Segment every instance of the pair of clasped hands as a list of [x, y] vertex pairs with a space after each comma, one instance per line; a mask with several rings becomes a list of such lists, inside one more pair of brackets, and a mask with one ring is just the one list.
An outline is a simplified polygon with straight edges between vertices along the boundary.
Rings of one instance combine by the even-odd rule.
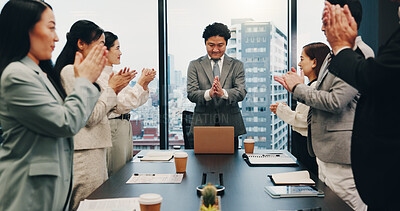
[[211, 98], [218, 97], [222, 97], [224, 94], [224, 92], [219, 80], [219, 78], [217, 75], [214, 79], [213, 84], [210, 90], [209, 94]]
[[[97, 80], [104, 68], [106, 64], [108, 51], [104, 44], [99, 44], [91, 49], [90, 53], [85, 57], [78, 51], [75, 56], [74, 67], [75, 78], [81, 77], [86, 79], [93, 83]], [[111, 74], [108, 82], [110, 87], [118, 94], [122, 89], [126, 87], [129, 83], [137, 74], [136, 70], [130, 71], [130, 69], [125, 67], [115, 74], [113, 73]], [[142, 86], [144, 90], [147, 90], [149, 84], [154, 78], [157, 72], [153, 69], [144, 68], [140, 77], [137, 83]]]

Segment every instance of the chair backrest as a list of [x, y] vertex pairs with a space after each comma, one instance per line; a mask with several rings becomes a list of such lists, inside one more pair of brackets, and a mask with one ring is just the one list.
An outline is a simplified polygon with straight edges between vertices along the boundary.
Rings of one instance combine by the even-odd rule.
[[194, 149], [194, 142], [193, 133], [190, 133], [191, 122], [193, 117], [193, 112], [184, 110], [182, 113], [182, 126], [184, 141], [185, 149]]
[[2, 135], [3, 133], [2, 128], [0, 124], [0, 145], [3, 141]]

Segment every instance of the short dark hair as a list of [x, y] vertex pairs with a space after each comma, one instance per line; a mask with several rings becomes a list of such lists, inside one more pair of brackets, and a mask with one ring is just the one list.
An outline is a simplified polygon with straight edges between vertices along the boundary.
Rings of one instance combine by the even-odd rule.
[[326, 44], [319, 42], [314, 42], [316, 43], [311, 43], [304, 46], [303, 49], [305, 53], [311, 60], [316, 59], [317, 64], [315, 68], [315, 73], [317, 77], [318, 75], [321, 67], [327, 55], [330, 51], [330, 49]]
[[351, 13], [355, 20], [357, 24], [357, 27], [359, 30], [362, 19], [362, 6], [359, 0], [326, 0], [330, 3], [334, 5], [338, 4], [342, 7], [347, 4]]
[[211, 37], [215, 36], [219, 36], [224, 38], [226, 42], [227, 45], [228, 43], [228, 41], [231, 37], [230, 31], [227, 26], [221, 23], [214, 22], [214, 23], [209, 25], [204, 29], [203, 36], [205, 42]]
[[56, 61], [55, 67], [55, 71], [60, 73], [65, 66], [70, 64], [74, 64], [75, 55], [79, 48], [77, 47], [78, 39], [89, 45], [94, 41], [98, 40], [105, 31], [97, 25], [91, 21], [87, 20], [79, 20], [72, 25], [70, 30], [67, 34], [67, 41], [63, 49], [58, 57]]
[[107, 48], [107, 50], [111, 50], [109, 49], [114, 46], [114, 43], [117, 39], [118, 41], [118, 36], [112, 33], [113, 32], [106, 31], [105, 33], [104, 31], [105, 37], [105, 45]]

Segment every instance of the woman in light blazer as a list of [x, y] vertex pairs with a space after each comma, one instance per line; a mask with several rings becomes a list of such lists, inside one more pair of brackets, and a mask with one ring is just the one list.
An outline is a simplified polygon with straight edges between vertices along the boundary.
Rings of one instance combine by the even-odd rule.
[[[110, 115], [109, 118], [111, 130], [112, 143], [112, 147], [108, 149], [107, 156], [107, 163], [109, 176], [121, 169], [133, 156], [133, 148], [132, 127], [130, 121], [130, 117], [129, 113], [131, 109], [134, 109], [144, 104], [149, 99], [149, 93], [148, 84], [154, 79], [156, 72], [151, 69], [143, 69], [142, 73], [134, 87], [126, 86], [117, 97], [117, 105]], [[122, 54], [120, 48], [120, 44], [117, 36], [111, 32], [105, 32], [105, 45], [109, 52], [107, 55], [107, 64], [102, 73], [110, 76], [113, 72], [113, 65], [117, 65], [120, 64], [120, 58]]]
[[[125, 69], [116, 74], [106, 75], [102, 72], [96, 83], [101, 87], [101, 94], [91, 115], [85, 127], [80, 130], [78, 134], [75, 135], [74, 139], [73, 192], [70, 206], [73, 210], [77, 209], [80, 201], [84, 200], [87, 196], [101, 185], [108, 178], [106, 162], [106, 148], [111, 147], [111, 136], [108, 116], [117, 104], [117, 95], [130, 81], [135, 76], [135, 72], [130, 72]], [[75, 78], [74, 67], [72, 64], [74, 55], [79, 51], [85, 58], [93, 47], [101, 43], [104, 44], [105, 38], [103, 31], [99, 26], [92, 22], [87, 20], [79, 20], [73, 24], [70, 30], [67, 34], [67, 41], [57, 60], [55, 67], [56, 71], [60, 70], [62, 84], [67, 94], [73, 93], [74, 89]]]
[[[293, 138], [294, 140], [292, 149], [294, 153], [311, 172], [317, 175], [317, 164], [315, 158], [310, 156], [307, 150], [307, 118], [309, 111], [309, 106], [302, 103], [298, 102], [294, 112], [286, 103], [278, 103], [270, 105], [270, 110], [274, 113], [281, 119], [292, 126], [293, 131]], [[330, 51], [329, 47], [323, 43], [318, 42], [305, 45], [303, 48], [300, 58], [299, 66], [303, 74], [309, 78], [309, 86], [314, 87], [321, 67], [325, 58]], [[275, 76], [276, 81], [282, 80], [282, 78]]]
[[94, 47], [84, 60], [80, 53], [76, 54], [74, 66], [76, 75], [76, 81], [74, 85], [74, 92], [67, 96], [60, 84], [59, 75], [52, 69], [51, 55], [58, 38], [55, 32], [55, 18], [50, 5], [38, 0], [10, 0], [5, 4], [0, 16], [0, 76], [0, 120], [4, 133], [4, 140], [0, 147], [0, 210], [26, 210], [55, 211], [68, 210], [69, 201], [72, 186], [73, 136], [84, 126], [92, 111], [99, 96], [99, 89], [92, 84], [99, 76], [105, 64], [106, 58], [106, 49], [101, 45]]

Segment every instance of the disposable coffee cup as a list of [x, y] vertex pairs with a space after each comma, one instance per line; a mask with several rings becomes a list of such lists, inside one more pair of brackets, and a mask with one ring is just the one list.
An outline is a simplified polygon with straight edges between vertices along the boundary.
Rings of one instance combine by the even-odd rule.
[[243, 141], [245, 149], [245, 153], [253, 153], [254, 149], [254, 145], [255, 143], [254, 139], [246, 139]]
[[139, 198], [140, 208], [141, 211], [160, 211], [162, 198], [159, 194], [151, 193], [147, 193], [145, 194], [141, 194]]
[[179, 173], [185, 173], [186, 171], [187, 162], [188, 154], [185, 152], [184, 152], [178, 151], [180, 152], [175, 152], [174, 156], [175, 162], [176, 172]]

